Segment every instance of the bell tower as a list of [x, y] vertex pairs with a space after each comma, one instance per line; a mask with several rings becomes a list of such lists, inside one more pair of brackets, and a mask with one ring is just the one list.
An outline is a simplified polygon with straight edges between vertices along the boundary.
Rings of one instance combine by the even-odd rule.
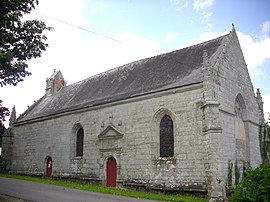
[[56, 71], [55, 69], [54, 72], [51, 77], [46, 79], [46, 96], [50, 96], [58, 92], [62, 87], [66, 86], [66, 83], [62, 74], [60, 70]]

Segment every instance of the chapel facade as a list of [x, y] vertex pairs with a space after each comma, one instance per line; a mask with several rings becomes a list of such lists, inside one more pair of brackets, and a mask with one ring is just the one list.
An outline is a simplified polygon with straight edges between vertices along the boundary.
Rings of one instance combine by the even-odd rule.
[[[236, 181], [241, 179], [246, 168], [250, 166], [254, 168], [260, 165], [261, 161], [259, 142], [259, 132], [260, 120], [263, 116], [257, 103], [262, 103], [259, 93], [255, 96], [253, 87], [234, 27], [230, 33], [218, 38], [172, 52], [141, 60], [119, 67], [67, 86], [60, 71], [56, 71], [46, 82], [46, 93], [15, 121], [3, 140], [3, 157], [7, 164], [10, 171], [19, 173], [60, 177], [72, 177], [94, 181], [109, 186], [141, 186], [150, 189], [208, 192], [210, 201], [221, 201], [226, 200], [226, 191], [234, 187]], [[239, 171], [239, 176], [234, 174]]]

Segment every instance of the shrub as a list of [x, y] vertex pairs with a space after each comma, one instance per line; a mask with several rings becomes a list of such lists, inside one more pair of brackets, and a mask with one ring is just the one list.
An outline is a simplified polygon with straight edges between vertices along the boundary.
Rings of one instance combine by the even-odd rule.
[[254, 170], [251, 170], [247, 171], [247, 174], [244, 180], [236, 186], [236, 188], [234, 192], [231, 196], [230, 198], [230, 202], [269, 202], [270, 200], [270, 165], [268, 164], [262, 164], [262, 165]]

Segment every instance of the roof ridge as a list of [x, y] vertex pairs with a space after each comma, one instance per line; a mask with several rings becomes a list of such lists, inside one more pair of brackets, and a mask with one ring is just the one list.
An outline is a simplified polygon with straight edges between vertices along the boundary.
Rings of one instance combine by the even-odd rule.
[[230, 33], [223, 35], [210, 40], [198, 43], [190, 46], [186, 46], [182, 48], [172, 51], [163, 53], [156, 55], [150, 57], [144, 58], [127, 63], [116, 67], [114, 67], [103, 72], [101, 72], [97, 74], [90, 76], [80, 81], [73, 83], [67, 86], [75, 85], [83, 82], [87, 82], [87, 81], [92, 79], [93, 78], [99, 77], [99, 76], [108, 74], [109, 72], [113, 72], [131, 65], [132, 64], [136, 64], [136, 63], [152, 59], [162, 56], [165, 56], [174, 53], [178, 52], [187, 48], [193, 48], [197, 46], [199, 46], [203, 44], [211, 42], [215, 40], [217, 40], [226, 36], [230, 35]]
[[35, 108], [37, 109], [32, 114], [21, 119], [25, 120], [43, 116], [81, 108], [88, 107], [130, 98], [136, 96], [157, 92], [163, 90], [170, 89], [202, 82], [202, 73], [200, 69], [202, 66], [202, 53], [205, 49], [209, 51], [209, 56], [216, 55], [224, 44], [227, 34], [216, 38], [169, 52], [142, 59], [125, 64], [94, 75], [72, 84], [65, 87], [54, 96], [48, 97], [48, 102], [40, 103]]

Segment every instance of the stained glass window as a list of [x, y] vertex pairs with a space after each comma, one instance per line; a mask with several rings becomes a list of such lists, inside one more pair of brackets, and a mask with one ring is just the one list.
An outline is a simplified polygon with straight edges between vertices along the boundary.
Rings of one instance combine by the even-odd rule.
[[84, 132], [83, 128], [80, 128], [77, 133], [76, 138], [76, 156], [83, 156], [83, 148], [84, 136]]
[[164, 115], [160, 122], [160, 157], [173, 157], [174, 155], [174, 132], [173, 121], [169, 115]]

